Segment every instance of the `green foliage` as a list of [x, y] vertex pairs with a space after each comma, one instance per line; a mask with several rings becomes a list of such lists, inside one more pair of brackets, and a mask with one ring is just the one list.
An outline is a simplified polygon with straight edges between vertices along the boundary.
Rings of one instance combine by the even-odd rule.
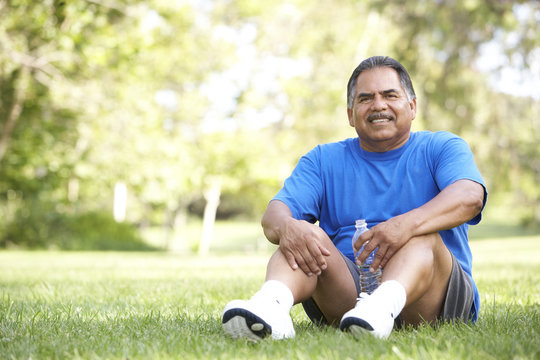
[[1, 243], [9, 247], [14, 246], [35, 249], [48, 249], [46, 248], [69, 250], [113, 250], [136, 251], [148, 250], [153, 249], [144, 243], [138, 234], [137, 230], [133, 225], [126, 223], [117, 223], [109, 213], [95, 211], [91, 212], [72, 214], [58, 212], [53, 206], [40, 203], [29, 203], [33, 205], [28, 208], [24, 207], [18, 211], [13, 221], [7, 225]]
[[[513, 220], [529, 224], [540, 224], [540, 185], [539, 147], [537, 139], [539, 100], [502, 94], [492, 89], [486, 74], [478, 72], [483, 47], [495, 41], [504, 54], [492, 72], [500, 72], [502, 65], [524, 70], [537, 66], [540, 37], [536, 29], [540, 2], [525, 2], [464, 0], [440, 1], [278, 1], [264, 2], [247, 0], [185, 1], [56, 1], [0, 1], [0, 234], [18, 213], [31, 209], [33, 200], [68, 208], [77, 217], [91, 209], [110, 207], [115, 183], [126, 183], [129, 194], [128, 221], [141, 226], [156, 223], [170, 227], [195, 199], [200, 199], [216, 177], [222, 180], [222, 193], [237, 197], [245, 214], [258, 217], [301, 155], [319, 143], [355, 136], [345, 117], [345, 84], [356, 63], [371, 55], [389, 54], [408, 67], [418, 94], [418, 113], [415, 129], [452, 130], [469, 141], [490, 190], [490, 206], [511, 207]], [[235, 201], [225, 197], [222, 208]]]
[[[540, 153], [540, 146], [535, 137], [540, 121], [532, 113], [538, 113], [540, 101], [530, 98], [519, 98], [513, 94], [508, 95], [490, 89], [486, 74], [479, 73], [477, 69], [493, 61], [496, 65], [491, 67], [495, 73], [501, 70], [502, 65], [524, 70], [538, 68], [538, 60], [534, 54], [540, 45], [540, 33], [536, 31], [538, 14], [540, 10], [538, 2], [521, 1], [507, 2], [490, 2], [470, 0], [458, 0], [441, 2], [430, 1], [416, 2], [373, 2], [382, 15], [393, 15], [392, 20], [399, 28], [398, 37], [407, 41], [397, 41], [392, 47], [392, 52], [410, 71], [418, 95], [419, 113], [416, 126], [420, 129], [453, 131], [466, 139], [470, 144], [482, 173], [486, 180], [490, 193], [509, 195], [513, 199], [509, 202], [501, 202], [498, 196], [490, 197], [490, 206], [512, 207], [515, 212], [508, 217], [518, 218], [521, 224], [540, 224], [540, 187], [540, 168], [537, 160]], [[490, 59], [481, 55], [482, 48], [491, 42], [500, 47], [506, 58]]]
[[[471, 243], [475, 258], [474, 275], [481, 294], [482, 304], [478, 324], [445, 324], [436, 328], [424, 327], [395, 331], [387, 341], [367, 337], [359, 341], [333, 328], [317, 328], [310, 323], [300, 306], [293, 307], [292, 315], [297, 335], [294, 339], [279, 341], [270, 340], [255, 344], [230, 339], [221, 331], [221, 311], [227, 302], [235, 298], [247, 298], [257, 290], [264, 279], [265, 267], [269, 255], [249, 254], [213, 257], [206, 259], [162, 253], [85, 253], [0, 251], [0, 358], [21, 358], [194, 359], [207, 358], [230, 359], [360, 359], [537, 359], [540, 354], [540, 287], [540, 237], [511, 239], [488, 239]], [[516, 254], [509, 262], [508, 253]]]

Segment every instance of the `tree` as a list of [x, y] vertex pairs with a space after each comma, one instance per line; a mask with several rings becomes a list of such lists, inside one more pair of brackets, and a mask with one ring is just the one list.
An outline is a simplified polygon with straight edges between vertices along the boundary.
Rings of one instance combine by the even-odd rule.
[[[490, 188], [492, 203], [515, 205], [514, 215], [528, 223], [540, 223], [538, 145], [536, 140], [538, 99], [505, 95], [491, 85], [488, 75], [480, 71], [487, 49], [494, 46], [504, 55], [498, 65], [533, 71], [538, 62], [539, 36], [536, 30], [540, 4], [536, 2], [479, 1], [471, 0], [399, 2], [367, 1], [284, 1], [224, 0], [192, 2], [148, 1], [0, 1], [0, 164], [0, 231], [17, 216], [63, 216], [98, 211], [111, 212], [114, 185], [125, 184], [128, 207], [126, 222], [140, 227], [161, 226], [164, 230], [163, 247], [170, 247], [174, 228], [186, 223], [188, 205], [207, 194], [207, 237], [223, 192], [253, 203], [253, 213], [261, 213], [301, 155], [317, 144], [357, 135], [347, 124], [345, 84], [356, 63], [369, 56], [387, 54], [403, 62], [411, 74], [418, 97], [419, 113], [414, 123], [415, 129], [450, 130], [468, 139]], [[211, 245], [203, 240], [202, 253]]]
[[[502, 71], [504, 67], [513, 67], [525, 72], [539, 64], [538, 54], [540, 47], [540, 34], [537, 30], [540, 3], [525, 1], [467, 1], [456, 0], [441, 2], [373, 2], [373, 8], [385, 16], [394, 15], [392, 19], [399, 29], [399, 37], [407, 41], [395, 41], [393, 51], [413, 75], [413, 79], [419, 92], [420, 116], [420, 127], [436, 130], [449, 130], [464, 136], [471, 145], [492, 194], [505, 193], [505, 204], [521, 209], [517, 218], [526, 223], [540, 223], [538, 186], [531, 184], [540, 182], [540, 170], [534, 158], [538, 157], [540, 150], [532, 135], [540, 124], [539, 120], [530, 112], [538, 108], [538, 99], [522, 99], [504, 94], [489, 86], [488, 76], [477, 71], [482, 67], [487, 68], [486, 57], [483, 53], [488, 45], [499, 49], [498, 65], [490, 69], [494, 73]], [[498, 196], [491, 196], [496, 203], [503, 200]], [[509, 196], [515, 200], [508, 201]]]

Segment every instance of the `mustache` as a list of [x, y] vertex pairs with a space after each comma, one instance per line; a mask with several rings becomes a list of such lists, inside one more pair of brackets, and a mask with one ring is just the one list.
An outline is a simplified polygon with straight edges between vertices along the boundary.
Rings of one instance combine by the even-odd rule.
[[367, 120], [370, 121], [381, 119], [384, 119], [393, 120], [393, 116], [391, 114], [385, 113], [375, 113], [368, 116]]

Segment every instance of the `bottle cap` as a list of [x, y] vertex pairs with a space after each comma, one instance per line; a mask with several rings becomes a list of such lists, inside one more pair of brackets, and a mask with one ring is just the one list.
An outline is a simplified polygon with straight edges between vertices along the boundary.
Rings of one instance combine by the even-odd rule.
[[360, 219], [356, 220], [356, 222], [355, 226], [357, 227], [360, 227], [364, 225], [366, 225], [366, 220], [364, 219]]

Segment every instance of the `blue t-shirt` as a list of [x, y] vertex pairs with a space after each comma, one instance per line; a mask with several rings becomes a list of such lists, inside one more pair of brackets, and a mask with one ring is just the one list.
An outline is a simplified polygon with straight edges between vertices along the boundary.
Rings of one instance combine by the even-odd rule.
[[[352, 138], [339, 142], [320, 145], [313, 149], [300, 159], [295, 169], [273, 200], [280, 200], [286, 204], [295, 218], [314, 223], [319, 220], [319, 225], [329, 236], [337, 248], [346, 256], [354, 260], [351, 240], [354, 233], [356, 219], [365, 219], [370, 227], [423, 205], [435, 197], [442, 189], [460, 179], [472, 180], [485, 186], [484, 182], [475, 164], [471, 150], [464, 140], [448, 132], [412, 132], [407, 143], [397, 149], [382, 153], [369, 152], [362, 149], [358, 138]], [[468, 225], [478, 223], [481, 218], [481, 213], [467, 223], [457, 227], [439, 232], [445, 244], [472, 279], [472, 256], [468, 241]], [[476, 320], [480, 304], [478, 290], [473, 280], [474, 293], [474, 307], [471, 311], [472, 317]], [[484, 204], [488, 195], [485, 191]]]

